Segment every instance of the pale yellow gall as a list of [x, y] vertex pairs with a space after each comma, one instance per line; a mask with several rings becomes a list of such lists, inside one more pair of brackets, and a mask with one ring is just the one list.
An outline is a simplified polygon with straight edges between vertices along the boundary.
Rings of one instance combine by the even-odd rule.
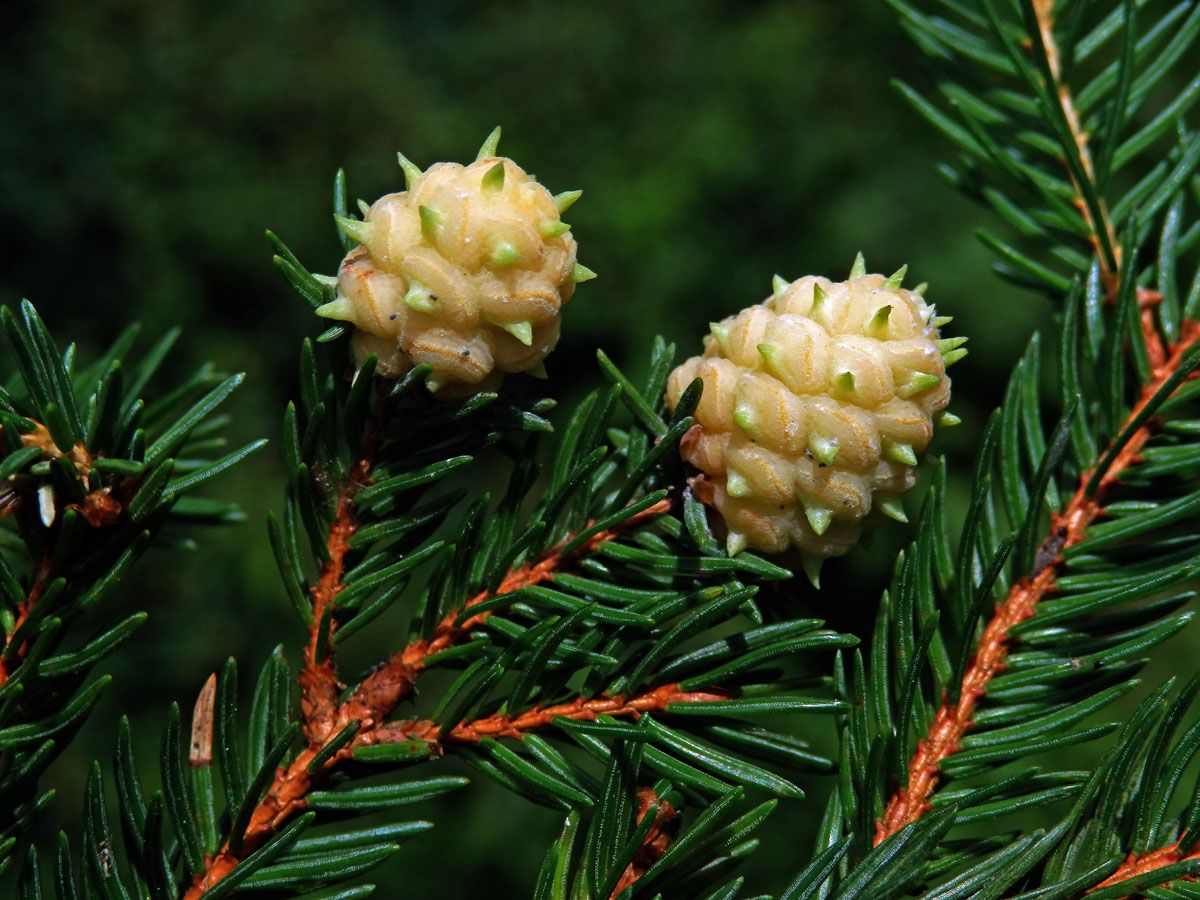
[[352, 348], [359, 360], [376, 353], [378, 374], [394, 378], [423, 363], [433, 368], [426, 385], [443, 396], [459, 396], [497, 387], [504, 373], [542, 372], [542, 362], [558, 342], [561, 310], [579, 282], [595, 275], [577, 263], [575, 240], [560, 214], [578, 197], [579, 191], [555, 196], [510, 159], [496, 156], [497, 128], [472, 164], [438, 163], [423, 171], [401, 154], [400, 161], [408, 190], [387, 195], [367, 207], [362, 220], [338, 218], [339, 227], [357, 244], [342, 261], [337, 281], [337, 298], [317, 310], [320, 315], [353, 324]]
[[704, 390], [695, 414], [696, 425], [680, 445], [684, 457], [702, 473], [693, 482], [699, 496], [723, 516], [731, 555], [747, 547], [770, 553], [799, 548], [813, 577], [820, 559], [845, 553], [857, 541], [870, 514], [906, 521], [900, 496], [913, 486], [918, 457], [931, 440], [935, 420], [957, 421], [942, 413], [950, 397], [946, 366], [963, 355], [963, 338], [940, 340], [934, 309], [919, 293], [901, 288], [903, 270], [890, 277], [867, 273], [858, 259], [848, 282], [808, 276], [790, 283], [776, 277], [770, 298], [710, 327], [703, 354], [686, 361], [669, 376], [667, 403], [673, 411], [686, 387], [700, 377]]

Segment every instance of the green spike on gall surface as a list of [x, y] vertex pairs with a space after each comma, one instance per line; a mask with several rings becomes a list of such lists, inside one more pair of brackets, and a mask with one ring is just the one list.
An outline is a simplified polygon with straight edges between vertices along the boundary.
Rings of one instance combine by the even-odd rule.
[[575, 190], [560, 193], [554, 196], [554, 200], [557, 208], [560, 214], [565, 212], [582, 196], [582, 190]]
[[355, 325], [352, 347], [358, 360], [375, 353], [379, 375], [395, 379], [421, 363], [433, 368], [425, 386], [450, 398], [496, 388], [505, 372], [544, 372], [542, 362], [558, 341], [562, 306], [570, 299], [577, 283], [596, 277], [594, 272], [576, 262], [576, 243], [561, 215], [581, 194], [577, 190], [554, 196], [511, 160], [497, 156], [500, 128], [489, 134], [473, 164], [437, 163], [423, 170], [401, 153], [397, 155], [407, 190], [382, 197], [366, 209], [362, 220], [338, 216], [337, 225], [358, 245], [343, 260], [336, 283], [338, 295], [317, 313]]
[[484, 161], [495, 157], [497, 152], [499, 142], [502, 132], [501, 126], [496, 126], [482, 144], [476, 158], [476, 162]]
[[697, 496], [722, 514], [731, 555], [747, 547], [772, 553], [798, 547], [810, 579], [816, 584], [821, 560], [847, 552], [871, 521], [908, 521], [899, 497], [915, 484], [917, 459], [931, 439], [934, 423], [953, 424], [958, 419], [945, 411], [951, 385], [944, 369], [962, 350], [963, 338], [941, 338], [933, 309], [917, 292], [901, 288], [905, 268], [890, 277], [868, 273], [860, 253], [845, 283], [809, 276], [790, 283], [776, 278], [769, 299], [711, 326], [704, 353], [685, 362], [669, 376], [667, 403], [673, 411], [687, 386], [698, 377], [705, 384], [692, 428], [681, 444], [681, 453], [700, 473], [691, 480]]
[[485, 191], [491, 193], [498, 192], [503, 189], [505, 177], [505, 167], [503, 162], [498, 162], [485, 172], [481, 180], [481, 188]]
[[345, 235], [352, 240], [366, 246], [371, 241], [374, 229], [368, 222], [346, 217], [335, 215], [335, 222]]

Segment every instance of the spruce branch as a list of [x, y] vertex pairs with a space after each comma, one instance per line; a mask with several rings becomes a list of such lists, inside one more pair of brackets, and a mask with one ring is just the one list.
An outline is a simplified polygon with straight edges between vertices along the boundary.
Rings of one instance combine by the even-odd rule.
[[394, 728], [379, 729], [362, 738], [362, 745], [421, 742], [433, 745], [430, 752], [444, 752], [445, 746], [451, 743], [476, 743], [482, 740], [499, 737], [521, 738], [526, 732], [575, 721], [593, 722], [602, 716], [613, 718], [628, 717], [636, 719], [643, 713], [671, 711], [672, 704], [696, 704], [726, 701], [732, 698], [725, 692], [703, 691], [683, 691], [677, 683], [670, 683], [633, 696], [602, 696], [590, 699], [578, 698], [572, 702], [543, 708], [537, 707], [515, 716], [494, 714], [481, 719], [460, 722], [446, 731], [430, 720], [411, 721]]
[[[877, 845], [929, 810], [928, 799], [936, 788], [940, 762], [960, 749], [960, 740], [972, 724], [975, 706], [991, 679], [1004, 669], [1013, 626], [1034, 615], [1038, 601], [1053, 590], [1063, 552], [1084, 540], [1093, 521], [1104, 513], [1104, 498], [1122, 471], [1140, 460], [1139, 453], [1156, 431], [1150, 419], [1200, 361], [1193, 348], [1200, 337], [1200, 324], [1183, 319], [1175, 329], [1178, 339], [1165, 345], [1153, 310], [1164, 297], [1160, 292], [1134, 285], [1132, 267], [1119, 271], [1122, 253], [1101, 192], [1108, 175], [1106, 170], [1099, 179], [1072, 90], [1063, 76], [1063, 61], [1055, 34], [1054, 5], [1050, 0], [1027, 0], [1021, 5], [1027, 36], [1024, 49], [1017, 41], [1010, 26], [989, 1], [983, 4], [993, 34], [1002, 43], [1014, 67], [1034, 89], [1049, 120], [1060, 128], [1060, 147], [1072, 184], [1072, 201], [1086, 219], [1100, 284], [1108, 304], [1115, 305], [1123, 291], [1134, 295], [1140, 332], [1130, 336], [1151, 369], [1138, 401], [1092, 468], [1082, 474], [1077, 492], [1061, 510], [1053, 514], [1033, 561], [1033, 568], [1014, 584], [981, 634], [970, 665], [949, 699], [941, 706], [909, 764], [906, 786], [894, 794], [876, 828]], [[1131, 53], [1135, 33], [1131, 3], [1124, 6], [1125, 51], [1120, 66], [1121, 89], [1111, 104], [1111, 126], [1106, 130], [1103, 161], [1108, 168], [1124, 117], [1133, 63]], [[906, 4], [897, 4], [905, 13], [914, 14]], [[1032, 57], [1033, 72], [1025, 52]]]
[[[941, 761], [960, 750], [960, 741], [972, 724], [977, 701], [986, 693], [990, 680], [1004, 669], [1014, 626], [1034, 616], [1038, 602], [1055, 589], [1064, 552], [1085, 540], [1092, 522], [1104, 515], [1104, 500], [1111, 489], [1119, 484], [1119, 474], [1139, 461], [1139, 453], [1157, 430], [1150, 418], [1200, 363], [1200, 323], [1184, 321], [1181, 339], [1169, 348], [1169, 356], [1154, 369], [1151, 380], [1141, 389], [1143, 394], [1096, 465], [1081, 475], [1079, 488], [1059, 513], [1052, 516], [1049, 528], [1039, 545], [1032, 570], [1013, 585], [984, 629], [956, 693], [958, 702], [944, 702], [908, 765], [907, 785], [893, 796], [876, 828], [875, 843], [881, 843], [930, 809], [929, 798], [936, 789]], [[1158, 342], [1157, 331], [1140, 339]]]
[[[1114, 280], [1118, 274], [1120, 250], [1100, 189], [1089, 145], [1089, 137], [1083, 128], [1070, 86], [1063, 77], [1063, 68], [1055, 32], [1054, 0], [1028, 0], [1022, 5], [1029, 33], [1033, 59], [1042, 77], [1042, 94], [1052, 112], [1050, 119], [1065, 132], [1064, 160], [1074, 191], [1074, 203], [1085, 219], [1103, 283], [1110, 286], [1109, 295], [1115, 297]], [[1008, 32], [989, 3], [988, 13], [998, 34], [1004, 35]], [[1023, 56], [1006, 42], [1018, 67], [1026, 65]], [[1116, 123], [1123, 117], [1123, 100], [1114, 106]], [[1105, 144], [1106, 161], [1110, 161], [1113, 145], [1111, 140]], [[1122, 62], [1126, 70], [1132, 64], [1127, 54]], [[1127, 26], [1127, 34], [1133, 34], [1132, 21]]]
[[[796, 692], [815, 680], [781, 674], [771, 664], [801, 652], [826, 652], [853, 645], [856, 639], [823, 629], [821, 620], [788, 618], [767, 624], [752, 587], [739, 579], [783, 580], [791, 573], [747, 552], [732, 560], [716, 544], [695, 499], [684, 489], [675, 450], [691, 424], [701, 387], [694, 385], [669, 419], [661, 411], [674, 348], [656, 340], [648, 385], [636, 386], [601, 353], [601, 367], [613, 386], [587, 396], [558, 436], [547, 478], [531, 505], [546, 401], [504, 401], [492, 392], [450, 402], [430, 398], [421, 365], [397, 381], [374, 377], [374, 356], [352, 368], [343, 345], [331, 334], [322, 368], [313, 342], [301, 348], [301, 404], [288, 407], [284, 424], [290, 502], [269, 528], [280, 572], [307, 635], [299, 672], [300, 716], [288, 708], [289, 667], [277, 652], [263, 669], [251, 708], [247, 765], [239, 763], [233, 663], [200, 694], [192, 745], [205, 747], [211, 708], [214, 753], [196, 756], [200, 768], [220, 768], [227, 814], [219, 818], [210, 778], [171, 810], [178, 835], [203, 834], [203, 853], [166, 879], [188, 900], [210, 900], [242, 884], [289, 884], [301, 889], [335, 881], [382, 861], [395, 847], [388, 839], [371, 844], [360, 868], [316, 868], [278, 841], [311, 826], [311, 812], [361, 813], [424, 799], [465, 784], [459, 777], [409, 778], [407, 768], [452, 754], [534, 802], [560, 809], [599, 807], [607, 835], [632, 827], [626, 846], [603, 864], [590, 856], [585, 875], [604, 896], [640, 892], [659, 878], [677, 879], [693, 853], [724, 845], [746, 829], [711, 833], [744, 786], [798, 799], [800, 788], [748, 756], [804, 770], [828, 771], [833, 765], [799, 741], [752, 724], [762, 715], [837, 711], [842, 703]], [[401, 598], [418, 568], [425, 573], [407, 642], [350, 686], [342, 684], [337, 651], [344, 641]], [[454, 513], [468, 491], [428, 496], [490, 445], [517, 461], [508, 492], [498, 505], [481, 496], [456, 520]], [[462, 672], [428, 717], [397, 715], [427, 669], [456, 668]], [[685, 896], [727, 887], [728, 869], [753, 846], [733, 843], [724, 861], [687, 875]], [[686, 803], [709, 808], [692, 827], [694, 846], [652, 833], [656, 820]], [[745, 616], [759, 626], [680, 652], [682, 642]], [[290, 280], [320, 300], [322, 285], [275, 239]], [[577, 746], [609, 769], [608, 788], [561, 746]], [[402, 777], [388, 785], [355, 788], [354, 779], [382, 769]], [[653, 792], [655, 816], [633, 814], [638, 790]], [[634, 424], [627, 430], [607, 427], [622, 406]], [[146, 844], [157, 824], [139, 820], [133, 829]], [[632, 778], [629, 751], [654, 777]], [[300, 838], [333, 854], [334, 844], [319, 836]], [[301, 536], [318, 571], [307, 578]], [[136, 878], [145, 861], [130, 860]]]
[[[1118, 896], [1189, 873], [1191, 844], [1174, 845], [1188, 826], [1166, 821], [1163, 795], [1154, 791], [1178, 712], [1165, 712], [1165, 689], [1156, 692], [1122, 730], [1096, 773], [994, 772], [999, 765], [1115, 732], [1116, 723], [1091, 725], [1087, 718], [1133, 688], [1140, 654], [1182, 629], [1192, 616], [1177, 610], [1192, 595], [1178, 591], [1200, 561], [1188, 520], [1197, 507], [1186, 424], [1200, 352], [1195, 290], [1184, 300], [1175, 277], [1180, 260], [1195, 248], [1179, 186], [1194, 175], [1192, 133], [1177, 117], [1188, 104], [1168, 102], [1174, 119], [1154, 117], [1133, 143], [1121, 143], [1133, 113], [1200, 30], [1196, 10], [1177, 6], [1141, 37], [1134, 26], [1135, 4], [1125, 3], [1087, 32], [1093, 9], [1057, 7], [1064, 21], [1053, 21], [1051, 4], [1027, 0], [1007, 7], [982, 0], [977, 11], [948, 1], [953, 23], [896, 1], [905, 26], [938, 67], [938, 90], [949, 103], [948, 113], [907, 86], [901, 88], [918, 109], [965, 152], [956, 167], [943, 169], [953, 183], [990, 206], [1021, 234], [1029, 254], [985, 233], [980, 236], [1003, 257], [1002, 274], [1050, 293], [1061, 305], [1056, 400], [1062, 412], [1051, 434], [1043, 427], [1042, 339], [1035, 334], [982, 438], [957, 553], [945, 523], [944, 483], [938, 473], [914, 541], [897, 563], [868, 656], [839, 661], [834, 683], [851, 710], [839, 720], [843, 777], [821, 829], [814, 860], [785, 897], [897, 897], [919, 890], [922, 897], [1033, 897]], [[1053, 829], [971, 838], [950, 829], [1064, 799], [1072, 809]], [[1079, 62], [1116, 36], [1120, 56], [1077, 94], [1067, 85]], [[1112, 201], [1113, 171], [1134, 162], [1143, 166], [1133, 188]], [[1144, 152], [1176, 124], [1181, 137], [1162, 161]], [[1139, 266], [1153, 238], [1158, 237], [1155, 265]], [[1165, 865], [1159, 882], [1137, 863]], [[979, 775], [969, 788], [948, 782]], [[1015, 188], [1033, 202], [1013, 202]]]
[[[355, 493], [370, 484], [371, 461], [386, 406], [382, 404], [363, 438], [364, 451], [341, 488], [328, 542], [329, 558], [313, 591], [314, 622], [300, 675], [304, 729], [310, 745], [284, 770], [280, 770], [265, 797], [254, 809], [237, 851], [228, 845], [208, 864], [184, 898], [198, 898], [228, 875], [242, 860], [272, 837], [291, 817], [306, 809], [306, 796], [320, 777], [330, 774], [358, 748], [418, 741], [430, 745], [427, 755], [433, 755], [440, 747], [436, 724], [416, 721], [399, 729], [385, 725], [392, 711], [410, 694], [426, 659], [467, 638], [471, 629], [495, 609], [461, 620], [464, 612], [490, 598], [502, 596], [543, 581], [585, 553], [670, 507], [666, 499], [630, 516], [615, 527], [598, 532], [585, 530], [586, 540], [564, 555], [558, 549], [573, 542], [574, 535], [531, 565], [509, 572], [495, 592], [483, 591], [439, 622], [431, 639], [414, 642], [380, 666], [339, 705], [337, 673], [332, 653], [316, 662], [319, 624], [342, 585], [343, 559], [355, 527], [351, 501]], [[480, 721], [460, 723], [439, 741], [478, 741], [484, 737], [519, 737], [527, 729], [547, 724], [557, 717], [594, 719], [598, 714], [627, 715], [665, 708], [670, 702], [700, 702], [710, 695], [681, 692], [671, 685], [640, 697], [586, 701], [532, 712], [512, 719], [494, 716]], [[348, 730], [352, 738], [331, 754], [318, 758]]]
[[[946, 3], [947, 17], [926, 13], [907, 0], [888, 0], [900, 15], [900, 23], [932, 63], [939, 102], [903, 81], [895, 83], [902, 96], [961, 152], [957, 161], [940, 165], [938, 170], [953, 187], [995, 212], [1020, 238], [1016, 245], [983, 228], [976, 235], [1002, 259], [995, 268], [1005, 278], [1059, 297], [1068, 290], [1072, 274], [1085, 274], [1093, 259], [1099, 262], [1102, 283], [1110, 300], [1121, 263], [1119, 234], [1135, 211], [1142, 224], [1135, 243], [1140, 246], [1150, 224], [1195, 173], [1200, 145], [1186, 129], [1164, 155], [1153, 152], [1169, 141], [1195, 97], [1195, 90], [1185, 90], [1131, 136], [1126, 132], [1154, 89], [1184, 57], [1200, 29], [1200, 12], [1186, 2], [1170, 8], [1142, 31], [1135, 19], [1146, 16], [1141, 4], [1124, 4], [1093, 24], [1089, 8], [1058, 8], [1049, 0], [1022, 0], [1014, 5]], [[1118, 57], [1075, 91], [1071, 83], [1091, 57], [1119, 38]], [[1117, 173], [1133, 186], [1116, 196]], [[1200, 233], [1189, 233], [1180, 250], [1194, 247]]]
[[0, 734], [4, 771], [0, 782], [0, 869], [7, 863], [16, 840], [52, 795], [37, 788], [40, 775], [63, 749], [110, 679], [106, 677], [84, 684], [92, 668], [128, 639], [147, 617], [143, 612], [116, 619], [82, 643], [72, 628], [82, 614], [102, 601], [150, 545], [164, 542], [161, 531], [174, 524], [236, 522], [242, 517], [236, 505], [187, 496], [195, 489], [262, 447], [258, 440], [222, 457], [224, 417], [212, 414], [241, 381], [240, 376], [223, 377], [205, 366], [151, 403], [141, 397], [164, 363], [177, 334], [168, 333], [139, 360], [131, 355], [139, 329], [130, 325], [96, 361], [78, 369], [74, 345], [62, 352], [32, 304], [25, 300], [17, 311], [0, 307], [0, 319], [11, 350], [4, 358], [14, 369], [0, 389], [0, 532], [6, 539], [0, 547]]
[[615, 898], [641, 878], [664, 854], [672, 842], [671, 834], [665, 829], [676, 818], [676, 811], [669, 801], [660, 801], [653, 788], [642, 788], [636, 793], [639, 806], [637, 813], [637, 830], [644, 833], [632, 859], [621, 875], [608, 897]]

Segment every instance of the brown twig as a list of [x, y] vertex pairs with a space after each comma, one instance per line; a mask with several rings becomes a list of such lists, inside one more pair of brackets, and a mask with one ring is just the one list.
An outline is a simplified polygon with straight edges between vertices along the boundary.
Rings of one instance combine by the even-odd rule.
[[457, 724], [443, 734], [436, 724], [428, 720], [414, 720], [389, 727], [377, 728], [366, 734], [357, 736], [352, 745], [358, 746], [419, 741], [437, 745], [439, 749], [454, 743], [476, 743], [485, 738], [522, 738], [526, 733], [553, 725], [556, 717], [578, 721], [594, 721], [601, 715], [616, 717], [630, 716], [636, 719], [646, 712], [665, 711], [670, 703], [705, 702], [731, 699], [728, 693], [708, 691], [681, 691], [677, 683], [669, 683], [633, 697], [604, 696], [588, 699], [578, 698], [572, 702], [546, 707], [537, 706], [516, 716], [495, 715]]
[[[303, 664], [299, 677], [303, 727], [310, 746], [321, 747], [336, 731], [339, 685], [336, 667], [329, 649], [336, 627], [332, 614], [334, 601], [342, 589], [346, 555], [357, 526], [353, 502], [358, 493], [370, 484], [370, 475], [386, 421], [390, 400], [386, 392], [381, 391], [364, 428], [361, 450], [339, 492], [327, 540], [327, 560], [312, 591], [313, 609], [308, 641], [303, 653]], [[323, 650], [321, 645], [323, 624], [325, 629]]]
[[[876, 845], [919, 817], [930, 808], [930, 799], [939, 781], [941, 762], [959, 749], [962, 737], [972, 725], [975, 707], [993, 677], [1005, 668], [1013, 626], [1033, 615], [1039, 600], [1054, 589], [1062, 552], [1083, 540], [1091, 523], [1103, 513], [1103, 500], [1123, 469], [1138, 461], [1138, 454], [1152, 433], [1150, 422], [1137, 430], [1101, 476], [1096, 490], [1090, 495], [1084, 490], [1095, 473], [1091, 470], [1081, 477], [1080, 487], [1061, 513], [1052, 518], [1050, 530], [1035, 556], [1033, 571], [1013, 586], [984, 629], [976, 654], [964, 675], [957, 703], [944, 702], [909, 764], [907, 784], [892, 797], [876, 827]], [[1200, 323], [1185, 322], [1178, 342], [1166, 348], [1156, 326], [1153, 307], [1163, 298], [1155, 291], [1138, 288], [1141, 334], [1153, 374], [1126, 423], [1134, 419], [1160, 386], [1175, 372], [1185, 351], [1200, 339]], [[1053, 31], [1052, 0], [1033, 0], [1039, 39], [1045, 50], [1056, 96], [1075, 143], [1081, 167], [1088, 179], [1094, 179], [1094, 168], [1088, 145], [1088, 135], [1082, 128], [1069, 87], [1062, 81], [1060, 57]], [[1102, 283], [1111, 303], [1119, 293], [1119, 276], [1113, 262], [1119, 263], [1121, 250], [1102, 203], [1097, 221], [1083, 198], [1081, 186], [1072, 175], [1077, 205], [1088, 224], [1093, 251], [1100, 264]], [[1101, 234], [1116, 257], [1110, 261], [1103, 251]]]
[[[379, 735], [396, 733], [384, 724], [395, 707], [412, 691], [418, 673], [430, 656], [463, 640], [491, 611], [485, 611], [459, 622], [463, 611], [488, 599], [540, 583], [577, 563], [588, 552], [671, 508], [670, 500], [662, 501], [593, 536], [566, 555], [560, 551], [570, 537], [531, 564], [509, 572], [494, 592], [483, 592], [467, 600], [461, 609], [447, 615], [434, 629], [430, 638], [412, 642], [367, 677], [343, 704], [336, 701], [340, 691], [332, 657], [317, 658], [319, 624], [342, 586], [346, 553], [355, 528], [352, 499], [369, 481], [371, 463], [382, 426], [381, 411], [369, 440], [364, 440], [364, 451], [340, 493], [329, 535], [329, 558], [313, 591], [314, 619], [300, 676], [302, 717], [308, 745], [287, 767], [279, 769], [269, 791], [254, 811], [237, 851], [227, 845], [206, 862], [206, 871], [196, 877], [183, 900], [196, 900], [210, 887], [221, 881], [244, 857], [269, 839], [287, 820], [304, 810], [312, 784], [350, 756], [354, 747], [387, 741]], [[564, 715], [575, 718], [596, 717], [601, 711], [612, 715], [635, 714], [702, 695], [661, 690], [626, 701], [619, 698], [587, 701], [524, 715], [530, 717]], [[326, 742], [353, 722], [360, 728], [353, 743], [332, 756], [316, 774], [307, 772], [310, 763]], [[479, 734], [505, 731], [498, 716], [460, 727], [480, 729]], [[532, 720], [516, 716], [507, 727], [521, 733]], [[454, 733], [454, 740], [470, 740]], [[427, 731], [425, 740], [437, 739]]]
[[484, 591], [467, 600], [463, 607], [446, 615], [434, 629], [430, 638], [412, 642], [392, 657], [366, 680], [348, 703], [347, 721], [357, 719], [365, 723], [377, 721], [379, 708], [389, 712], [408, 691], [412, 682], [428, 658], [458, 643], [492, 613], [485, 611], [460, 621], [463, 612], [493, 597], [506, 594], [547, 581], [557, 572], [564, 571], [601, 545], [636, 527], [643, 522], [671, 509], [671, 500], [665, 499], [626, 519], [614, 528], [599, 532], [568, 554], [562, 554], [561, 549], [571, 538], [565, 539], [534, 563], [509, 572], [494, 592]]
[[672, 835], [665, 828], [676, 818], [676, 811], [670, 802], [661, 802], [655, 792], [649, 788], [639, 790], [637, 796], [639, 807], [636, 821], [639, 826], [652, 809], [654, 813], [654, 822], [647, 833], [633, 859], [626, 868], [610, 896], [610, 900], [614, 900], [630, 885], [639, 880], [651, 866], [661, 858], [672, 843]]
[[[877, 844], [918, 818], [931, 807], [929, 801], [939, 780], [941, 762], [959, 749], [960, 740], [972, 724], [975, 707], [993, 677], [1005, 668], [1013, 626], [1033, 615], [1038, 602], [1048, 593], [1056, 589], [1056, 576], [1063, 551], [1083, 540], [1091, 523], [1102, 514], [1106, 494], [1118, 482], [1119, 472], [1138, 462], [1141, 449], [1154, 432], [1150, 422], [1136, 430], [1100, 479], [1091, 496], [1084, 491], [1095, 471], [1082, 474], [1079, 488], [1060, 514], [1052, 518], [1050, 530], [1038, 551], [1033, 571], [1013, 586], [985, 628], [972, 663], [964, 675], [958, 703], [944, 702], [909, 765], [907, 786], [893, 796], [875, 830]], [[1200, 340], [1200, 323], [1185, 321], [1180, 338], [1164, 361], [1157, 366], [1126, 422], [1135, 420], [1160, 386], [1176, 371], [1185, 352]]]
[[52, 560], [50, 554], [45, 554], [39, 562], [33, 583], [25, 599], [17, 604], [16, 613], [12, 630], [4, 636], [2, 651], [4, 659], [0, 664], [0, 687], [4, 684], [12, 673], [21, 665], [28, 647], [28, 640], [12, 651], [10, 645], [14, 636], [31, 615], [44, 593], [47, 585]]
[[[1095, 171], [1088, 144], [1089, 136], [1083, 128], [1069, 87], [1062, 81], [1060, 57], [1053, 31], [1054, 22], [1052, 12], [1054, 0], [1032, 0], [1038, 24], [1039, 36], [1046, 55], [1053, 82], [1053, 89], [1076, 147], [1080, 165], [1088, 179], [1094, 181]], [[1113, 227], [1101, 198], [1099, 202], [1099, 213], [1096, 218], [1083, 198], [1082, 187], [1067, 166], [1075, 193], [1074, 205], [1079, 209], [1091, 233], [1089, 239], [1101, 270], [1101, 279], [1110, 297], [1115, 297], [1114, 283], [1118, 277], [1116, 267], [1119, 263], [1120, 251]], [[1106, 238], [1107, 246], [1112, 248], [1115, 259], [1111, 261], [1103, 250], [1101, 235]]]
[[[1121, 881], [1187, 860], [1200, 859], [1200, 849], [1193, 849], [1192, 853], [1182, 854], [1178, 847], [1178, 841], [1168, 846], [1141, 856], [1131, 853], [1127, 859], [1111, 876], [1087, 891], [1084, 895]], [[1196, 881], [1194, 876], [1184, 876], [1173, 880]], [[1119, 900], [1126, 900], [1130, 895]]]

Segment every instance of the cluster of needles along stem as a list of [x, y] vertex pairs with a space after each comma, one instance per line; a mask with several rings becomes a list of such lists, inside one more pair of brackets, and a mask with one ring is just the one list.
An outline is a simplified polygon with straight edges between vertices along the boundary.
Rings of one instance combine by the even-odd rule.
[[[387, 398], [377, 405], [364, 430], [362, 451], [340, 489], [327, 542], [328, 558], [312, 591], [313, 619], [299, 677], [302, 721], [307, 747], [276, 773], [273, 784], [251, 814], [249, 824], [236, 850], [227, 845], [206, 860], [205, 870], [194, 878], [184, 900], [196, 900], [305, 807], [307, 795], [316, 781], [347, 759], [358, 746], [422, 740], [438, 752], [455, 743], [473, 743], [483, 737], [520, 736], [523, 732], [553, 724], [556, 718], [591, 720], [602, 714], [635, 717], [646, 711], [665, 709], [668, 703], [728, 699], [726, 694], [680, 690], [671, 683], [632, 697], [599, 697], [508, 716], [491, 716], [472, 722], [462, 722], [443, 734], [429, 722], [388, 723], [388, 717], [402, 700], [411, 694], [426, 659], [462, 641], [493, 609], [462, 619], [462, 612], [486, 600], [547, 581], [556, 573], [568, 570], [596, 548], [672, 508], [667, 498], [592, 536], [566, 553], [562, 552], [574, 536], [569, 536], [537, 560], [507, 573], [495, 591], [479, 593], [445, 616], [427, 638], [412, 642], [375, 669], [346, 699], [339, 701], [339, 675], [331, 651], [332, 605], [343, 584], [345, 560], [356, 526], [353, 498], [371, 482], [371, 472], [387, 416]], [[355, 738], [310, 773], [310, 764], [329, 740], [356, 722]]]
[[[1010, 646], [1010, 629], [1035, 614], [1037, 603], [1054, 589], [1062, 552], [1086, 538], [1088, 527], [1103, 514], [1106, 494], [1119, 482], [1119, 472], [1136, 462], [1142, 448], [1153, 433], [1152, 423], [1144, 424], [1130, 435], [1103, 472], [1089, 470], [1081, 476], [1079, 488], [1060, 513], [1052, 518], [1049, 530], [1037, 554], [1034, 570], [1019, 580], [1000, 603], [982, 633], [972, 664], [965, 671], [957, 703], [944, 702], [909, 763], [907, 785], [892, 797], [876, 827], [877, 844], [920, 817], [928, 808], [939, 779], [941, 762], [959, 749], [959, 742], [971, 726], [975, 708], [992, 678], [1003, 670]], [[1144, 386], [1141, 399], [1130, 414], [1125, 424], [1135, 421], [1163, 383], [1174, 374], [1187, 351], [1200, 340], [1200, 323], [1186, 322], [1179, 340], [1155, 369], [1152, 380]]]
[[[39, 559], [32, 583], [23, 601], [18, 603], [11, 628], [4, 635], [0, 650], [4, 658], [0, 663], [0, 687], [5, 683], [12, 672], [23, 662], [28, 642], [23, 640], [16, 646], [12, 646], [13, 638], [33, 613], [52, 579], [53, 555], [48, 552]], [[93, 457], [81, 442], [66, 453], [59, 450], [45, 425], [34, 421], [34, 428], [20, 435], [24, 447], [37, 447], [42, 450], [44, 459], [51, 460], [65, 455], [74, 466], [81, 478], [85, 478], [92, 467]], [[85, 521], [94, 526], [112, 524], [124, 510], [122, 501], [113, 495], [113, 489], [107, 486], [88, 492], [80, 509]], [[22, 500], [18, 492], [0, 490], [0, 517], [13, 513], [20, 507]], [[126, 479], [121, 486], [120, 495], [130, 494], [137, 483], [135, 479]]]
[[[1037, 554], [1033, 570], [1013, 585], [982, 632], [973, 660], [963, 677], [957, 702], [944, 701], [908, 764], [906, 784], [892, 796], [881, 819], [876, 822], [875, 844], [879, 844], [928, 811], [941, 775], [940, 763], [959, 749], [961, 739], [972, 725], [975, 708], [992, 678], [1004, 670], [1010, 647], [1012, 627], [1034, 615], [1039, 601], [1054, 589], [1064, 550], [1083, 541], [1091, 524], [1104, 514], [1105, 497], [1118, 482], [1122, 471], [1138, 461], [1141, 450], [1155, 431], [1152, 419], [1131, 431], [1129, 426], [1143, 419], [1146, 407], [1168, 380], [1175, 376], [1189, 350], [1200, 341], [1200, 322], [1183, 321], [1177, 341], [1165, 344], [1155, 322], [1154, 307], [1162, 298], [1156, 292], [1138, 288], [1141, 336], [1153, 372], [1139, 400], [1096, 465], [1081, 476], [1079, 488], [1052, 522]], [[1082, 191], [1075, 171], [1094, 177], [1087, 135], [1081, 128], [1069, 88], [1059, 80], [1061, 71], [1053, 34], [1050, 0], [1034, 0], [1041, 42], [1060, 107], [1078, 149], [1075, 169], [1068, 165], [1077, 195], [1076, 205], [1087, 220], [1104, 290], [1111, 301], [1120, 291], [1118, 270], [1121, 252], [1102, 202], [1088, 205], [1083, 196], [1095, 196], [1095, 191]], [[1187, 859], [1200, 858], [1200, 850], [1186, 857], [1175, 844], [1141, 855], [1132, 855], [1116, 872], [1095, 889]]]

